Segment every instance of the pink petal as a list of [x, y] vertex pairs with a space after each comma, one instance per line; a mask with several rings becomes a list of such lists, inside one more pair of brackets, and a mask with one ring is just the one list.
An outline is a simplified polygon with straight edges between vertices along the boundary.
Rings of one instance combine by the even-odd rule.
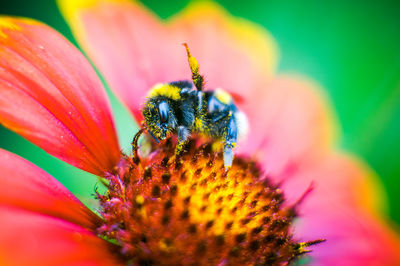
[[317, 159], [331, 148], [335, 131], [331, 111], [324, 96], [317, 86], [310, 81], [300, 78], [280, 75], [259, 85], [263, 90], [262, 95], [251, 95], [248, 103], [243, 104], [242, 108], [249, 118], [250, 133], [245, 141], [239, 142], [238, 152], [243, 152], [252, 155], [262, 162], [263, 167], [267, 173], [279, 180], [290, 177], [301, 166]]
[[[233, 17], [219, 5], [210, 1], [202, 1], [192, 3], [170, 21], [169, 26], [175, 34], [175, 40], [170, 40], [176, 44], [186, 42], [199, 63], [200, 73], [204, 75], [206, 82], [206, 89], [212, 89], [221, 88], [235, 95], [240, 95], [244, 103], [250, 104], [249, 97], [262, 94], [265, 88], [259, 86], [259, 82], [269, 80], [274, 73], [278, 55], [277, 46], [271, 35], [263, 28], [244, 19]], [[177, 47], [178, 51], [172, 56], [178, 59], [176, 64], [183, 68], [182, 72], [186, 71], [186, 79], [190, 79], [191, 75], [188, 67], [186, 54], [181, 52], [181, 47]]]
[[110, 251], [110, 244], [94, 235], [90, 232], [78, 226], [65, 221], [28, 211], [0, 206], [0, 218], [1, 222], [0, 231], [0, 259], [2, 265], [36, 265], [40, 266], [51, 265], [121, 265]]
[[86, 207], [63, 186], [58, 181], [36, 166], [16, 155], [1, 149], [0, 150], [0, 205], [5, 206], [15, 207], [60, 218], [84, 227], [94, 229], [99, 222], [99, 218], [90, 210]]
[[[313, 248], [312, 257], [316, 259], [317, 265], [400, 265], [400, 241], [397, 234], [378, 216], [382, 216], [379, 211], [381, 196], [373, 190], [379, 190], [367, 168], [352, 157], [341, 154], [331, 154], [316, 162], [314, 166], [304, 170], [284, 184], [284, 190], [288, 196], [288, 200], [292, 202], [304, 192], [309, 183], [313, 181], [315, 189], [307, 196], [300, 208], [300, 221], [295, 231], [295, 236], [305, 241], [323, 238], [328, 240]], [[373, 188], [367, 188], [373, 184]]]
[[258, 152], [258, 160], [264, 160], [267, 172], [280, 178], [285, 177], [294, 167], [293, 162], [299, 163], [319, 156], [318, 149], [323, 150], [331, 144], [332, 140], [330, 133], [332, 129], [331, 117], [320, 94], [309, 82], [291, 77], [280, 77], [272, 79], [277, 53], [275, 43], [266, 31], [244, 20], [233, 18], [217, 5], [210, 2], [192, 4], [165, 26], [138, 3], [106, 1], [96, 1], [90, 5], [78, 5], [73, 1], [60, 1], [62, 9], [82, 45], [97, 64], [117, 93], [128, 105], [139, 121], [141, 117], [139, 109], [148, 89], [156, 83], [191, 78], [185, 52], [180, 43], [187, 42], [200, 65], [200, 69], [206, 79], [206, 85], [210, 90], [220, 87], [244, 99], [237, 105], [248, 115], [250, 122], [250, 134], [245, 142], [240, 143], [236, 153], [243, 152], [254, 155]]
[[[61, 8], [70, 24], [72, 29], [77, 35], [77, 40], [103, 74], [108, 82], [123, 102], [127, 104], [137, 119], [142, 118], [139, 109], [147, 90], [158, 82], [184, 78], [185, 76], [174, 73], [174, 64], [166, 60], [169, 47], [166, 28], [151, 14], [138, 3], [133, 4], [127, 1], [94, 1], [90, 4], [82, 4], [78, 1], [59, 1]], [[169, 66], [170, 72], [163, 71]]]
[[15, 131], [53, 155], [73, 165], [92, 173], [100, 175], [114, 167], [120, 157], [120, 153], [107, 98], [101, 83], [94, 71], [82, 54], [59, 34], [47, 26], [35, 21], [5, 17], [1, 17], [0, 25], [0, 122], [5, 126]]
[[322, 238], [328, 239], [325, 242], [311, 248], [314, 251], [310, 254], [315, 261], [314, 265], [400, 265], [400, 243], [398, 237], [394, 231], [389, 228], [388, 224], [376, 218], [364, 213], [344, 208], [332, 212], [322, 211], [317, 215], [304, 217], [304, 224], [301, 230], [305, 240], [310, 240]]
[[266, 31], [247, 21], [233, 18], [217, 5], [211, 2], [193, 3], [168, 24], [162, 24], [158, 18], [147, 10], [139, 3], [133, 3], [126, 1], [92, 1], [91, 4], [75, 1], [59, 0], [61, 9], [81, 45], [99, 68], [122, 101], [126, 103], [139, 122], [141, 121], [140, 107], [148, 90], [157, 83], [191, 79], [186, 53], [182, 43], [187, 42], [193, 54], [199, 61], [201, 73], [205, 76], [207, 88], [212, 89], [220, 87], [245, 97], [251, 93], [256, 93], [260, 88], [253, 85], [257, 83], [260, 77], [264, 78], [270, 76], [274, 69], [277, 56], [275, 43]]

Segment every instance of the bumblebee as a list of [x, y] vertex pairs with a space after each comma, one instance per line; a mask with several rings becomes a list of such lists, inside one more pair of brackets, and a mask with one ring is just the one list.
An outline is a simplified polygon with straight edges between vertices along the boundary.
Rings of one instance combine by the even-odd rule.
[[177, 142], [176, 153], [180, 154], [192, 133], [200, 133], [223, 142], [224, 148], [224, 162], [225, 168], [229, 168], [232, 164], [233, 158], [233, 149], [236, 145], [237, 139], [244, 135], [247, 130], [247, 120], [245, 115], [238, 110], [230, 94], [220, 89], [209, 91], [204, 91], [204, 80], [203, 76], [199, 74], [199, 66], [196, 59], [192, 56], [187, 45], [183, 44], [186, 48], [189, 64], [192, 74], [192, 81], [187, 80], [155, 85], [148, 93], [147, 100], [142, 111], [144, 118], [144, 123], [149, 133], [158, 143], [163, 140], [170, 134], [177, 134], [178, 144]]

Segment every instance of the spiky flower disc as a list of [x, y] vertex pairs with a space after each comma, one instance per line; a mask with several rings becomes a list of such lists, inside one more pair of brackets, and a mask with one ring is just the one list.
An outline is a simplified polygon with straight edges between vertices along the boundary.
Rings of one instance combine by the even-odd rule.
[[296, 215], [295, 207], [283, 207], [284, 197], [283, 193], [278, 187], [271, 185], [268, 179], [260, 177], [260, 170], [254, 162], [239, 156], [235, 158], [232, 169], [225, 171], [221, 152], [213, 152], [212, 143], [199, 144], [199, 140], [193, 139], [186, 148], [184, 154], [179, 158], [175, 158], [175, 146], [169, 138], [165, 144], [155, 149], [148, 158], [126, 158], [115, 171], [107, 177], [110, 183], [106, 195], [99, 195], [102, 215], [105, 219], [104, 224], [99, 229], [99, 233], [108, 239], [114, 239], [120, 246], [121, 256], [134, 264], [143, 265], [227, 265], [250, 264], [262, 265], [289, 263], [302, 254], [309, 251], [304, 248], [321, 241], [315, 241], [299, 243], [294, 240], [291, 233], [291, 224]]

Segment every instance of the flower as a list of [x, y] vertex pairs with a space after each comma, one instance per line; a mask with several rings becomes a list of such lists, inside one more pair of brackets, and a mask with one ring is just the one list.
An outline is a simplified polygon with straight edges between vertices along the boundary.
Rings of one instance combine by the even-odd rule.
[[[161, 238], [155, 247], [148, 238], [166, 234], [165, 224], [172, 225], [171, 237], [180, 236], [186, 225], [167, 213], [173, 208], [179, 210], [184, 222], [187, 209], [189, 218], [188, 227], [207, 234], [208, 216], [202, 214], [203, 202], [209, 200], [218, 213], [217, 203], [229, 205], [230, 190], [239, 191], [244, 202], [239, 210], [248, 211], [253, 203], [245, 193], [261, 192], [254, 204], [267, 203], [276, 210], [267, 210], [279, 228], [277, 233], [284, 235], [284, 251], [294, 255], [307, 251], [306, 246], [321, 238], [328, 240], [311, 248], [315, 264], [392, 265], [399, 263], [399, 240], [379, 216], [377, 198], [370, 169], [357, 158], [334, 149], [333, 122], [332, 115], [320, 90], [309, 79], [275, 74], [276, 46], [267, 32], [252, 23], [231, 17], [213, 3], [195, 3], [166, 24], [160, 23], [157, 18], [139, 4], [122, 1], [60, 1], [61, 7], [80, 43], [119, 97], [129, 108], [137, 120], [141, 120], [140, 105], [147, 90], [156, 83], [187, 79], [190, 73], [181, 43], [188, 42], [199, 63], [208, 88], [221, 87], [241, 97], [238, 106], [248, 114], [251, 129], [247, 142], [242, 142], [235, 151], [239, 156], [232, 167], [244, 174], [236, 185], [232, 175], [227, 180], [221, 170], [220, 154], [208, 159], [211, 148], [205, 142], [199, 151], [190, 146], [184, 164], [178, 166], [173, 159], [172, 144], [168, 142], [155, 149], [150, 156], [136, 161], [120, 153], [109, 105], [101, 83], [90, 65], [78, 51], [53, 29], [33, 20], [4, 17], [0, 18], [0, 122], [53, 155], [71, 164], [108, 180], [109, 191], [107, 195], [97, 194], [102, 207], [99, 216], [88, 209], [52, 177], [23, 159], [4, 150], [0, 150], [0, 196], [2, 225], [0, 229], [1, 261], [5, 265], [121, 264], [129, 260], [139, 247], [141, 254], [147, 252], [154, 261], [168, 254], [181, 255], [173, 251], [179, 247], [168, 238]], [[247, 240], [250, 250], [254, 243], [237, 223], [231, 225], [235, 232], [234, 239], [229, 230], [223, 239], [218, 237], [218, 223], [227, 222], [228, 214], [209, 224], [214, 237], [228, 247], [233, 240], [241, 248]], [[259, 219], [245, 213], [234, 214], [243, 227]], [[200, 241], [197, 246], [182, 246], [180, 250], [195, 248], [202, 259], [208, 244]], [[299, 221], [292, 227], [290, 211], [300, 212]], [[268, 177], [260, 181], [259, 166], [253, 165], [256, 160]], [[308, 187], [313, 180], [315, 189], [308, 194]], [[214, 185], [227, 186], [213, 193]], [[148, 220], [145, 213], [156, 209]], [[274, 245], [282, 241], [274, 235]], [[182, 191], [194, 194], [189, 199]], [[262, 223], [271, 229], [270, 220]], [[246, 191], [242, 187], [248, 184], [251, 189]], [[232, 248], [228, 252], [242, 252]], [[123, 224], [114, 219], [125, 219]], [[128, 202], [122, 196], [131, 196]], [[184, 199], [179, 203], [175, 196]], [[174, 174], [175, 167], [180, 175]], [[282, 205], [283, 195], [286, 203]]]

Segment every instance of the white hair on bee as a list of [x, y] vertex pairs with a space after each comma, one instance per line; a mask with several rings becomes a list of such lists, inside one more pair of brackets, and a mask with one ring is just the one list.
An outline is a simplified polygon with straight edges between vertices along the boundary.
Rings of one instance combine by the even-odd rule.
[[234, 113], [234, 118], [237, 125], [238, 133], [238, 141], [243, 140], [247, 137], [249, 130], [249, 124], [248, 119], [245, 113], [241, 112], [242, 111], [238, 111]]

